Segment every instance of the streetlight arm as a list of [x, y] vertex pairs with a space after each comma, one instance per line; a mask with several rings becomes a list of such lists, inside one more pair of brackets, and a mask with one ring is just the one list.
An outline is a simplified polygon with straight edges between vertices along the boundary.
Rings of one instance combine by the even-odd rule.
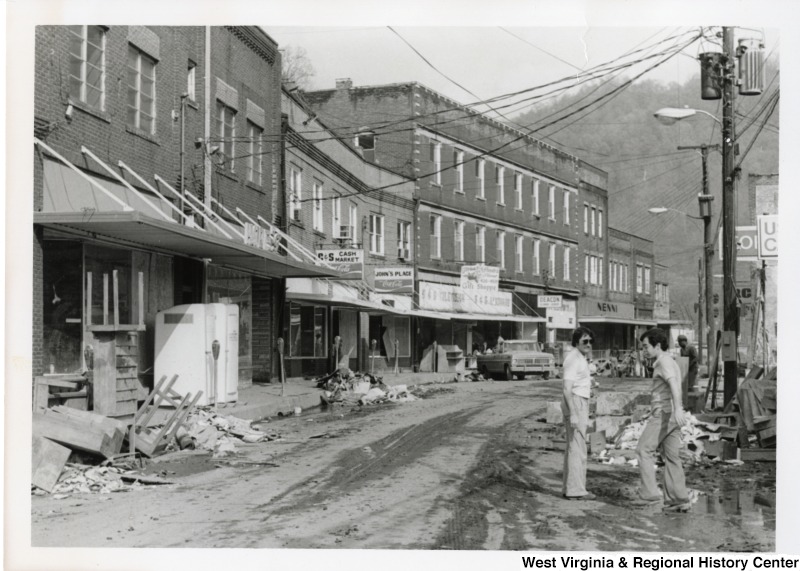
[[681, 214], [689, 218], [699, 220], [703, 220], [703, 217], [694, 216], [686, 213], [682, 211], [676, 209], [664, 207], [653, 207], [648, 209], [648, 212], [656, 215], [671, 211]]

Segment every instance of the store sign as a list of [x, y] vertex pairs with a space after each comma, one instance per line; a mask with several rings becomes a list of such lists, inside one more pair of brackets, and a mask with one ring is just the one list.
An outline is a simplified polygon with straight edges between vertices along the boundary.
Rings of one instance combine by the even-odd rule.
[[363, 265], [364, 253], [363, 249], [337, 249], [317, 250], [316, 254], [319, 259], [331, 265], [338, 271], [344, 274], [335, 278], [338, 279], [363, 279]]
[[477, 265], [467, 265], [461, 267], [461, 289], [468, 291], [475, 290], [497, 292], [499, 287], [499, 279], [500, 271], [499, 267], [479, 264]]
[[575, 300], [562, 300], [562, 304], [560, 308], [546, 308], [547, 323], [546, 324], [547, 328], [556, 329], [574, 329], [577, 323], [576, 312], [577, 305]]
[[778, 215], [760, 215], [757, 220], [758, 226], [758, 255], [762, 258], [778, 258]]
[[[735, 230], [736, 246], [736, 257], [738, 261], [757, 261], [759, 253], [758, 232], [757, 226], [737, 226]], [[720, 228], [718, 245], [719, 259], [723, 261], [723, 249], [720, 245], [724, 244], [723, 239], [723, 232]]]
[[279, 238], [277, 234], [265, 228], [255, 224], [249, 223], [244, 223], [244, 240], [245, 244], [251, 246], [264, 250], [272, 252], [277, 250], [279, 242]]
[[473, 313], [496, 315], [512, 315], [512, 293], [501, 291], [465, 291], [458, 286], [428, 282], [419, 282], [419, 305], [423, 309], [446, 312]]
[[562, 305], [562, 299], [563, 299], [561, 295], [537, 295], [537, 308], [560, 308]]
[[414, 279], [414, 269], [411, 267], [376, 267], [374, 271], [374, 288], [376, 292], [393, 293], [413, 293]]
[[579, 302], [579, 312], [582, 317], [599, 317], [611, 317], [631, 319], [635, 318], [635, 305], [628, 303], [607, 301], [588, 298], [581, 298]]

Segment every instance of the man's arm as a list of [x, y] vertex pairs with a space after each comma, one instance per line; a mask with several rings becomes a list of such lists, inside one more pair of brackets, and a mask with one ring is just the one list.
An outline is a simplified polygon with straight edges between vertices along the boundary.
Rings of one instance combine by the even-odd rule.
[[663, 373], [671, 391], [673, 414], [679, 427], [683, 427], [688, 423], [688, 419], [684, 412], [682, 405], [682, 391], [680, 374], [680, 370], [676, 363], [672, 360], [671, 367], [662, 366]]
[[577, 377], [578, 360], [568, 356], [564, 361], [563, 382], [563, 394], [569, 411], [570, 419], [570, 423], [573, 427], [577, 425], [577, 413], [573, 398], [574, 397], [573, 390], [574, 383]]

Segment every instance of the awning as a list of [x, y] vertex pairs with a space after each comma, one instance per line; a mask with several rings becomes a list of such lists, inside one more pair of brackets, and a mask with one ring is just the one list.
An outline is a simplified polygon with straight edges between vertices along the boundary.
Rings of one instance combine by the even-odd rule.
[[478, 321], [526, 322], [527, 323], [541, 323], [546, 322], [546, 318], [534, 316], [512, 315], [499, 315], [468, 313], [440, 312], [425, 310], [412, 310], [410, 314], [434, 319], [453, 320]]
[[339, 277], [338, 273], [329, 269], [289, 259], [276, 253], [261, 249], [195, 228], [150, 217], [138, 211], [88, 212], [34, 212], [33, 223], [69, 236], [99, 240], [130, 247], [171, 255], [183, 256], [201, 259], [209, 259], [212, 264], [269, 278], [276, 277]]
[[639, 325], [653, 327], [657, 326], [655, 320], [603, 316], [579, 316], [578, 319], [579, 323], [607, 323], [618, 324]]
[[690, 321], [685, 320], [675, 319], [656, 319], [657, 324], [662, 325], [692, 325]]
[[301, 293], [287, 292], [286, 301], [306, 302], [339, 307], [350, 307], [372, 313], [388, 313], [404, 315], [410, 315], [409, 311], [397, 308], [373, 301], [351, 298], [345, 298], [314, 293]]

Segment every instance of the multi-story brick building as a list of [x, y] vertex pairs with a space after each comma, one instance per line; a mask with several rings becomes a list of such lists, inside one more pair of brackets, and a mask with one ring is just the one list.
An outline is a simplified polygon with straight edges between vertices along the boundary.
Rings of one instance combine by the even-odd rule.
[[[240, 211], [273, 224], [281, 216], [280, 195], [280, 54], [274, 41], [257, 27], [208, 27], [79, 26], [37, 27], [35, 105], [33, 372], [73, 372], [86, 367], [85, 348], [92, 343], [90, 325], [104, 322], [108, 301], [117, 298], [119, 324], [138, 324], [141, 318], [145, 332], [139, 335], [139, 371], [153, 369], [155, 313], [177, 304], [216, 301], [239, 305], [239, 384], [272, 374], [279, 292], [278, 277], [332, 275], [316, 264], [296, 260], [247, 237], [247, 219], [239, 219]], [[141, 391], [150, 380], [140, 375]], [[113, 279], [117, 288], [102, 286]]]
[[[545, 342], [566, 341], [577, 323], [577, 301], [582, 281], [582, 197], [594, 197], [587, 202], [605, 204], [606, 173], [523, 132], [493, 120], [416, 83], [355, 88], [349, 80], [339, 80], [336, 89], [304, 94], [324, 122], [373, 162], [416, 179], [416, 294], [419, 309], [435, 313], [419, 317], [416, 353], [419, 362], [433, 341], [470, 350], [473, 346], [494, 345], [497, 338], [531, 338]], [[491, 267], [495, 286], [473, 293], [462, 287], [463, 266], [482, 265]], [[559, 307], [544, 308], [539, 296], [546, 296]]]
[[[325, 258], [351, 259], [349, 280], [295, 278], [288, 280], [287, 303], [283, 330], [287, 343], [287, 369], [290, 376], [319, 375], [334, 369], [338, 349], [338, 363], [358, 370], [369, 370], [373, 358], [378, 371], [396, 364], [408, 368], [411, 364], [411, 311], [413, 307], [413, 267], [411, 260], [413, 249], [414, 183], [408, 178], [366, 161], [359, 152], [334, 136], [308, 107], [302, 96], [294, 90], [284, 90], [283, 97], [288, 234], [309, 250]], [[334, 348], [337, 337], [340, 343]]]

